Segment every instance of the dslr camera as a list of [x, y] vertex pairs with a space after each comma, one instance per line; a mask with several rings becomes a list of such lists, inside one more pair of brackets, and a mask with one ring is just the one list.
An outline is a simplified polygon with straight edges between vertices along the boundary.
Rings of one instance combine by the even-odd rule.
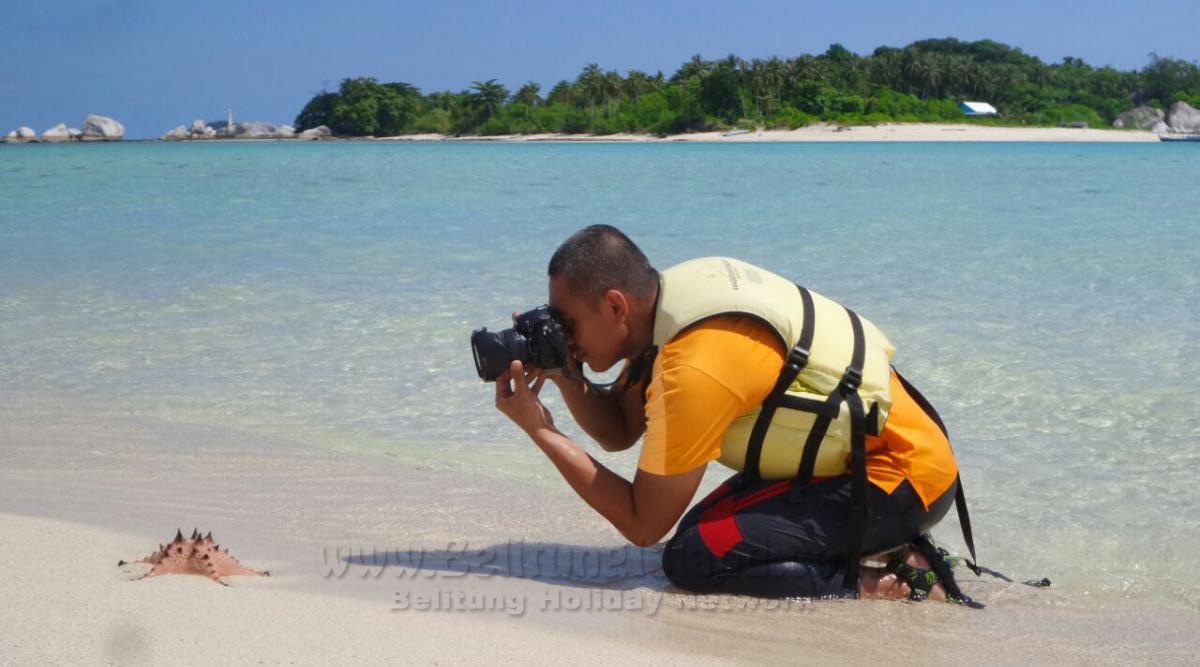
[[567, 361], [566, 339], [561, 320], [557, 313], [547, 305], [543, 305], [513, 317], [514, 323], [512, 328], [490, 333], [485, 327], [475, 330], [471, 336], [471, 345], [476, 369], [479, 376], [484, 382], [492, 382], [509, 370], [512, 360], [519, 360], [526, 366], [534, 365], [548, 372], [564, 369]]

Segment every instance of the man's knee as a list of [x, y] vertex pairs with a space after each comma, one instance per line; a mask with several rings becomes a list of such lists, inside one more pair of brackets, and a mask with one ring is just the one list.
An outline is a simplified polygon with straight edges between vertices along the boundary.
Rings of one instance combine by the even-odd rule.
[[707, 588], [714, 576], [720, 568], [720, 563], [700, 538], [698, 526], [692, 526], [679, 529], [665, 547], [662, 556], [662, 564], [664, 573], [673, 585], [689, 590], [696, 590]]

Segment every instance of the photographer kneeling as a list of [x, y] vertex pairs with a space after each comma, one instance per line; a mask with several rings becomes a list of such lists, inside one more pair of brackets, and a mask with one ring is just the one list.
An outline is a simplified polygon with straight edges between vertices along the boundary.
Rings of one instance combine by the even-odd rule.
[[[520, 316], [516, 331], [472, 336], [477, 368], [484, 379], [496, 379], [496, 407], [529, 434], [575, 491], [635, 545], [656, 545], [683, 516], [663, 555], [664, 572], [675, 585], [689, 590], [765, 596], [931, 598], [970, 602], [956, 586], [946, 561], [925, 535], [957, 498], [969, 547], [970, 539], [954, 455], [936, 412], [889, 364], [894, 348], [874, 325], [832, 301], [762, 269], [730, 258], [701, 258], [658, 272], [630, 239], [611, 225], [594, 225], [576, 233], [559, 247], [549, 264], [549, 307]], [[637, 472], [632, 483], [607, 469], [559, 431], [538, 396], [549, 375], [578, 424], [607, 451], [627, 450], [644, 436]], [[710, 462], [716, 459], [738, 472], [684, 515]], [[620, 379], [607, 388], [585, 381], [579, 363], [601, 373], [624, 361]], [[863, 554], [879, 555], [886, 563], [863, 564]]]

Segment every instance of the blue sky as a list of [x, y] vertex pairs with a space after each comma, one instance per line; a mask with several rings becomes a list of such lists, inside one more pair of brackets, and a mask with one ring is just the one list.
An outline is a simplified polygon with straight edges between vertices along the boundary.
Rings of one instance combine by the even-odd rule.
[[1200, 59], [1200, 0], [1163, 0], [1149, 4], [1007, 0], [1000, 3], [934, 0], [927, 2], [823, 1], [665, 2], [474, 1], [409, 3], [372, 0], [312, 3], [274, 0], [196, 3], [173, 0], [13, 0], [0, 13], [0, 133], [27, 124], [40, 133], [60, 121], [77, 127], [88, 112], [111, 116], [125, 123], [129, 137], [153, 137], [195, 118], [218, 119], [232, 106], [237, 119], [289, 123], [312, 94], [351, 75], [412, 83], [425, 91], [466, 89], [472, 80], [495, 78], [513, 89], [530, 79], [548, 88], [557, 80], [574, 78], [586, 63], [596, 62], [606, 69], [672, 72], [695, 53], [714, 59], [733, 53], [746, 58], [820, 53], [835, 41], [860, 54], [881, 45], [900, 46], [926, 37], [989, 38], [1018, 47], [1051, 63], [1073, 55], [1093, 64], [1133, 69], [1145, 66], [1150, 52], [1192, 60]]

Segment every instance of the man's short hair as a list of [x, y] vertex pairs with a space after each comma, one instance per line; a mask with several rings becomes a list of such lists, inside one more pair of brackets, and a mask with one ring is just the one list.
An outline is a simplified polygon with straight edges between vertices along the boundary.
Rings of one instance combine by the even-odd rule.
[[623, 233], [611, 225], [597, 224], [579, 230], [560, 245], [550, 260], [548, 271], [550, 277], [563, 276], [572, 294], [591, 299], [598, 299], [610, 289], [622, 290], [642, 299], [649, 298], [658, 286], [658, 273], [650, 264], [644, 253]]

